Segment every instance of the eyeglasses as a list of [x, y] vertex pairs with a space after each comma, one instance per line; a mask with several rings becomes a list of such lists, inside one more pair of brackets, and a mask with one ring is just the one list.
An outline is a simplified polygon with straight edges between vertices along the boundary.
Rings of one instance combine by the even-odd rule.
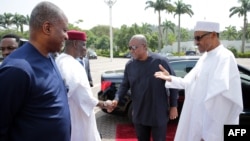
[[139, 47], [137, 46], [129, 46], [129, 48], [128, 46], [129, 50], [135, 50]]
[[11, 51], [17, 48], [17, 47], [12, 46], [9, 46], [5, 47], [0, 47], [1, 52], [2, 51], [6, 51], [5, 50]]
[[199, 36], [195, 36], [194, 38], [196, 41], [200, 41], [201, 39], [207, 35], [208, 35], [212, 32], [208, 32], [204, 34]]

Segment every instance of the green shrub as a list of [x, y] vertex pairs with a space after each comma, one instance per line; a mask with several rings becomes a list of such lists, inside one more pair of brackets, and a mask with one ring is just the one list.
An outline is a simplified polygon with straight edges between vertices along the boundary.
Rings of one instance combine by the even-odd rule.
[[241, 58], [250, 58], [250, 52], [247, 52], [243, 53], [238, 53], [238, 57]]
[[233, 47], [229, 47], [228, 49], [233, 53], [236, 58], [238, 58], [238, 56], [237, 49], [236, 49]]

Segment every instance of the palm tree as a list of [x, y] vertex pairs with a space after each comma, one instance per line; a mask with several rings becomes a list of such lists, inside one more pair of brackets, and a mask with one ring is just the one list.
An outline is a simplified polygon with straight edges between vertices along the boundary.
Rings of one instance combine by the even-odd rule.
[[192, 6], [188, 4], [183, 3], [182, 0], [178, 0], [178, 2], [174, 2], [174, 3], [176, 7], [175, 13], [174, 16], [174, 18], [177, 14], [178, 16], [178, 54], [180, 54], [180, 36], [181, 32], [180, 25], [180, 20], [181, 14], [188, 14], [191, 18], [193, 14], [194, 14], [192, 10], [191, 9]]
[[247, 22], [247, 13], [250, 9], [250, 0], [239, 0], [237, 1], [241, 3], [241, 6], [238, 7], [234, 6], [236, 7], [232, 7], [228, 10], [231, 12], [229, 16], [230, 17], [231, 17], [236, 14], [238, 14], [239, 17], [242, 17], [243, 15], [243, 28], [242, 43], [241, 52], [244, 53], [245, 43], [246, 38], [245, 34], [246, 36]]
[[142, 23], [141, 32], [144, 34], [150, 34], [152, 32], [151, 25], [147, 23]]
[[15, 13], [12, 18], [11, 21], [14, 22], [12, 23], [16, 25], [17, 31], [19, 30], [20, 23], [19, 25], [20, 16], [22, 15]]
[[19, 26], [20, 28], [20, 30], [23, 34], [23, 25], [27, 24], [27, 22], [25, 21], [27, 21], [25, 16], [23, 15], [22, 15], [15, 13], [13, 16], [13, 18], [11, 20], [12, 23], [16, 25], [17, 29], [18, 32], [19, 30]]
[[188, 41], [190, 38], [188, 30], [184, 28], [180, 28], [180, 37], [181, 37], [183, 41]]
[[0, 27], [7, 28], [5, 27], [5, 23], [4, 16], [3, 15], [0, 15]]
[[250, 35], [250, 24], [247, 24], [247, 30], [245, 31], [243, 29], [243, 27], [240, 27], [242, 28], [238, 31], [238, 35], [239, 39], [242, 39], [244, 33], [243, 34], [243, 30], [245, 32], [245, 42], [246, 41], [249, 39]]
[[24, 25], [29, 25], [29, 18], [28, 14], [26, 17], [23, 15], [21, 15], [20, 19], [19, 23], [20, 21], [20, 29], [21, 33], [23, 33], [24, 27]]
[[228, 40], [235, 40], [236, 39], [238, 34], [235, 26], [231, 26], [231, 25], [227, 27], [225, 27], [226, 31], [225, 29], [222, 33], [224, 37]]
[[131, 28], [129, 30], [130, 33], [134, 35], [134, 34], [138, 34], [141, 33], [141, 30], [139, 25], [135, 23], [133, 24], [132, 24]]
[[247, 30], [245, 34], [246, 38], [246, 40], [250, 39], [250, 24], [248, 22], [247, 26]]
[[168, 38], [167, 34], [168, 36], [168, 31], [171, 30], [174, 34], [175, 32], [175, 24], [173, 22], [166, 20], [167, 21], [163, 22], [162, 27], [163, 25], [163, 31], [165, 34], [166, 42], [166, 46], [168, 42]]
[[154, 8], [155, 12], [159, 13], [158, 14], [158, 28], [159, 32], [158, 45], [158, 51], [160, 51], [162, 47], [162, 40], [161, 25], [161, 11], [164, 11], [165, 10], [170, 13], [175, 10], [174, 9], [174, 8], [170, 2], [169, 4], [170, 0], [160, 0], [152, 1], [148, 0], [147, 2], [146, 0], [146, 3], [147, 7], [146, 5], [145, 9], [150, 8]]
[[2, 27], [6, 28], [10, 28], [8, 27], [10, 26], [13, 24], [12, 20], [13, 14], [9, 13], [4, 13], [2, 16], [3, 20], [2, 18], [2, 24], [1, 22], [2, 26]]
[[29, 25], [30, 17], [29, 15], [26, 15], [26, 21], [27, 25]]

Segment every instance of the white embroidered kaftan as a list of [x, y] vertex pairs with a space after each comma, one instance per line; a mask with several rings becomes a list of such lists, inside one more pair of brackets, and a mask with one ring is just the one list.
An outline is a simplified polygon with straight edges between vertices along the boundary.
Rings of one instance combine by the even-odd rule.
[[64, 53], [62, 53], [56, 58], [56, 62], [60, 72], [69, 89], [68, 94], [68, 100], [70, 109], [71, 119], [72, 130], [71, 131], [71, 141], [101, 141], [99, 133], [97, 128], [95, 115], [94, 111], [94, 107], [96, 107], [98, 100], [94, 97], [90, 87], [88, 79], [84, 68], [76, 59], [69, 55]]
[[174, 88], [185, 89], [185, 98], [175, 138], [175, 141], [200, 141], [202, 137], [206, 141], [223, 141], [223, 130], [225, 124], [238, 124], [239, 116], [240, 112], [243, 110], [242, 95], [240, 78], [238, 69], [236, 61], [232, 53], [228, 50], [221, 45], [209, 52], [203, 54], [199, 60], [196, 65], [183, 79], [171, 75], [172, 82], [166, 81], [165, 87], [170, 88]]

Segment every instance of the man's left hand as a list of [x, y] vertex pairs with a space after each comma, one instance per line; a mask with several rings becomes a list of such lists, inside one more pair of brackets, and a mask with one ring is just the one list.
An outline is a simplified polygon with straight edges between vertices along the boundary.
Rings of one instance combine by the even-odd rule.
[[169, 116], [170, 120], [173, 120], [177, 118], [178, 116], [178, 112], [177, 107], [170, 107]]

